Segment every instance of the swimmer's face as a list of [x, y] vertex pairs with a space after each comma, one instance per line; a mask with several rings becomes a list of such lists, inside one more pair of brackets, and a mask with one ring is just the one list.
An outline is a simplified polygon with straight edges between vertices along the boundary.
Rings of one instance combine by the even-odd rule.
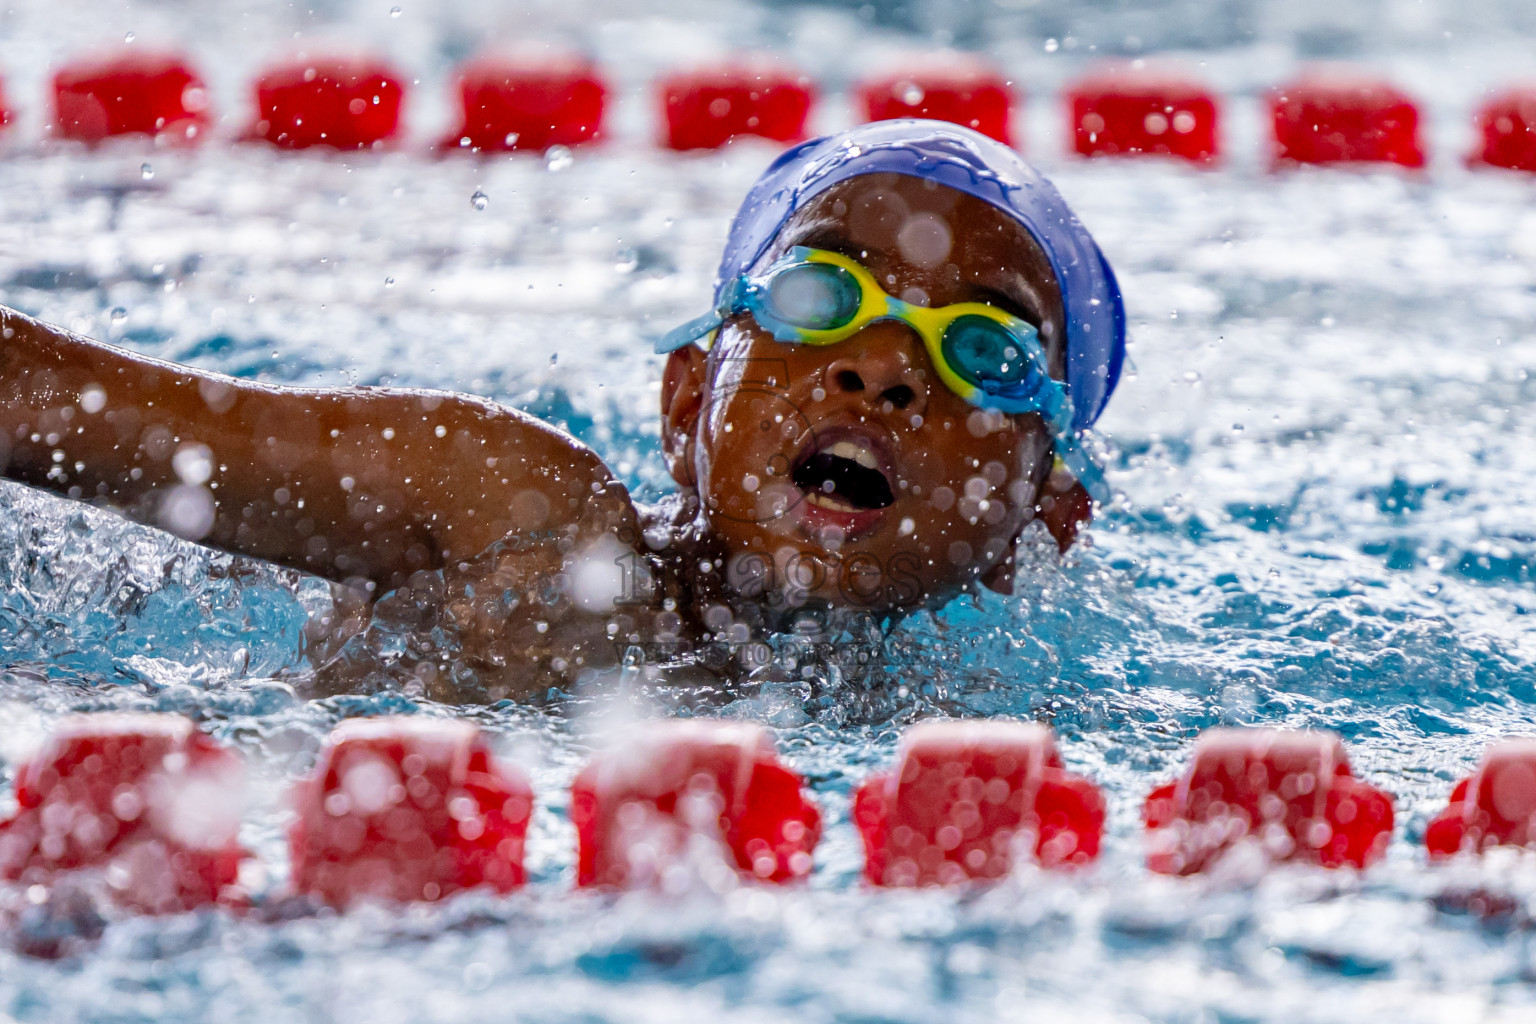
[[[727, 551], [726, 580], [744, 595], [774, 602], [863, 606], [879, 614], [943, 601], [974, 580], [1007, 589], [1014, 541], [1031, 517], [1050, 463], [1051, 441], [1038, 417], [979, 410], [941, 383], [921, 338], [905, 323], [879, 320], [834, 346], [779, 343], [745, 314], [727, 321], [708, 357], [693, 346], [672, 355], [663, 387], [664, 440], [673, 473], [684, 486], [696, 486], [714, 537]], [[818, 195], [792, 218], [758, 266], [765, 267], [796, 245], [835, 251], [862, 263], [890, 295], [934, 308], [961, 302], [987, 302], [1037, 326], [1055, 375], [1061, 377], [1063, 310], [1053, 272], [1038, 244], [1018, 223], [978, 198], [908, 176], [881, 174], [855, 177]]]

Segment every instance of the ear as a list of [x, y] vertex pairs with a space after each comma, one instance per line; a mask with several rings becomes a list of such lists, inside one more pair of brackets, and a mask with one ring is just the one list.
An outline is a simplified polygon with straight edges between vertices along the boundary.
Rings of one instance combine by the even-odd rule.
[[[1078, 530], [1093, 518], [1093, 501], [1085, 488], [1069, 473], [1053, 467], [1039, 488], [1034, 517], [1041, 520], [1063, 554], [1074, 542]], [[981, 576], [980, 582], [995, 592], [1006, 595], [1013, 594], [1019, 537], [1016, 533], [1002, 559]]]
[[1014, 592], [1015, 567], [1018, 547], [1018, 535], [1014, 536], [1004, 554], [997, 563], [981, 576], [980, 581], [985, 587], [999, 594], [1010, 595]]
[[1085, 488], [1071, 475], [1059, 470], [1053, 470], [1042, 487], [1037, 506], [1037, 515], [1041, 518], [1063, 553], [1072, 545], [1079, 529], [1093, 518], [1093, 502]]
[[696, 480], [690, 453], [704, 403], [704, 392], [707, 380], [707, 352], [691, 344], [668, 354], [661, 386], [661, 436], [663, 452], [669, 471], [680, 487], [694, 488]]

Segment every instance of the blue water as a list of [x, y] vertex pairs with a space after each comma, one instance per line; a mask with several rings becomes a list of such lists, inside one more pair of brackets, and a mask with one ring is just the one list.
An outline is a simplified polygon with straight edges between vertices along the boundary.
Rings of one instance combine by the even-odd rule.
[[[398, 711], [469, 716], [531, 773], [538, 796], [527, 893], [281, 921], [212, 913], [162, 919], [112, 918], [58, 962], [29, 958], [0, 938], [0, 1012], [21, 1021], [767, 1021], [1440, 1022], [1529, 1020], [1536, 1009], [1536, 866], [1518, 857], [1431, 871], [1418, 844], [1425, 822], [1492, 738], [1536, 731], [1536, 519], [1536, 340], [1536, 181], [1460, 168], [1467, 109], [1482, 87], [1513, 77], [1524, 43], [1505, 32], [1433, 45], [1449, 7], [1364, 53], [1437, 98], [1429, 133], [1440, 154], [1428, 173], [1261, 173], [1253, 90], [1293, 67], [1292, 26], [1261, 5], [1261, 38], [1192, 53], [1230, 96], [1234, 160], [1219, 172], [1065, 161], [1050, 86], [1082, 68], [1084, 53], [1045, 52], [1025, 33], [996, 42], [1002, 57], [1030, 47], [1030, 149], [1093, 230], [1122, 278], [1132, 319], [1130, 370], [1100, 427], [1119, 498], [1065, 563], [1030, 551], [1019, 595], [965, 601], [897, 628], [870, 683], [847, 683], [835, 652], [798, 651], [810, 677], [744, 694], [676, 694], [648, 675], [539, 707], [448, 708], [396, 695], [304, 699], [301, 625], [329, 596], [318, 581], [193, 546], [94, 510], [0, 483], [0, 752], [7, 773], [61, 713], [113, 707], [186, 712], [248, 756], [253, 779], [245, 838], [263, 857], [259, 891], [277, 892], [285, 875], [283, 794], [342, 716]], [[738, 15], [772, 36], [757, 8], [682, 9], [648, 20], [594, 3], [590, 39], [624, 77], [616, 141], [601, 150], [479, 164], [403, 152], [356, 158], [279, 156], [259, 149], [44, 151], [16, 142], [0, 168], [0, 302], [154, 355], [280, 383], [390, 383], [471, 390], [556, 419], [594, 446], [643, 496], [662, 494], [650, 337], [702, 308], [728, 214], [773, 151], [748, 144], [723, 155], [669, 159], [646, 146], [645, 76]], [[828, 820], [807, 889], [603, 897], [571, 893], [575, 840], [564, 813], [568, 780], [617, 721], [700, 712], [769, 722], [787, 761], [807, 776]], [[988, 893], [873, 893], [859, 886], [860, 849], [846, 810], [850, 787], [890, 759], [903, 726], [934, 715], [1019, 717], [1052, 722], [1069, 765], [1098, 779], [1111, 799], [1110, 834], [1101, 864], [1076, 878], [1023, 873]], [[1399, 827], [1386, 861], [1361, 876], [1294, 868], [1256, 877], [1168, 880], [1144, 872], [1137, 819], [1142, 796], [1181, 766], [1198, 731], [1224, 723], [1329, 728], [1344, 735], [1357, 773], [1396, 796]], [[102, 9], [104, 26], [146, 33], [184, 13], [233, 89], [277, 32], [354, 30], [423, 73], [418, 123], [447, 117], [433, 97], [477, 8], [453, 4], [427, 32], [427, 12], [339, 4], [311, 16], [277, 7], [244, 18], [174, 5]], [[9, 25], [14, 96], [86, 36], [26, 7]], [[897, 28], [855, 32], [838, 9], [803, 6], [787, 16], [833, 33], [790, 38], [802, 60], [846, 76], [826, 38], [860, 38], [870, 55], [912, 44]], [[1468, 912], [1473, 889], [1501, 897], [1502, 914]], [[559, 28], [581, 13], [542, 11]]]

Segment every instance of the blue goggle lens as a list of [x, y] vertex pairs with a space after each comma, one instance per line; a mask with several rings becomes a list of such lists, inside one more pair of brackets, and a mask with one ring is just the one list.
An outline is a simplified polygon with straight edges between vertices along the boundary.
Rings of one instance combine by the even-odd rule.
[[985, 391], [1035, 384], [1039, 371], [1030, 359], [1022, 341], [1003, 325], [984, 316], [968, 315], [957, 318], [946, 330], [941, 345], [945, 359], [959, 376]]
[[853, 275], [843, 268], [827, 264], [810, 263], [790, 267], [774, 275], [767, 284], [763, 304], [767, 313], [775, 319], [800, 329], [819, 331], [838, 329], [850, 323], [858, 313], [863, 298], [860, 285]]

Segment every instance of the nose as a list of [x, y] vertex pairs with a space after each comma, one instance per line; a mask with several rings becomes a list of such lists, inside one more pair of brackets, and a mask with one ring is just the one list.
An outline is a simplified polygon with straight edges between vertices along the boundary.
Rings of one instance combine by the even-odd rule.
[[891, 322], [877, 322], [839, 345], [839, 357], [828, 364], [825, 373], [827, 392], [850, 395], [877, 409], [901, 410], [913, 415], [924, 414], [928, 398], [928, 377], [922, 368], [927, 359], [918, 351], [922, 342], [909, 327]]

